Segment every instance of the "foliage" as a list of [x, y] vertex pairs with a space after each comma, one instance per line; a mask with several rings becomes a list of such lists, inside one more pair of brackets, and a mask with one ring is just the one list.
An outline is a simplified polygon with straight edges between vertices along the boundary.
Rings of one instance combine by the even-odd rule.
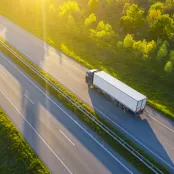
[[80, 15], [81, 13], [81, 11], [80, 11], [78, 3], [74, 1], [65, 1], [63, 5], [59, 6], [59, 11], [60, 9], [59, 16], [61, 17], [68, 16], [66, 17], [72, 16], [76, 16], [76, 17]]
[[156, 46], [156, 44], [154, 40], [150, 41], [152, 42], [148, 42], [145, 40], [141, 41], [134, 42], [133, 47], [136, 51], [140, 52], [143, 56], [143, 59], [147, 59], [148, 58], [150, 53], [155, 50]]
[[[150, 31], [157, 37], [155, 38], [159, 37], [163, 39], [172, 39], [174, 35], [174, 20], [171, 18], [170, 18], [168, 14], [164, 14], [162, 15], [158, 14], [157, 18], [153, 20], [149, 27]], [[158, 12], [159, 14], [159, 11]]]
[[157, 55], [157, 60], [159, 60], [159, 61], [166, 57], [168, 53], [167, 47], [165, 43], [163, 43], [159, 49]]
[[[93, 9], [88, 5], [88, 0], [81, 1], [77, 0], [72, 1], [78, 4], [78, 8], [81, 12], [76, 11], [71, 13], [71, 10], [67, 10], [63, 16], [59, 16], [62, 11], [59, 7], [63, 7], [64, 2], [69, 2], [64, 0], [58, 1], [54, 0], [38, 1], [34, 0], [26, 1], [17, 0], [13, 1], [1, 0], [0, 13], [38, 37], [46, 41], [56, 48], [62, 51], [89, 68], [98, 68], [106, 71], [129, 85], [147, 96], [148, 102], [151, 106], [167, 116], [174, 119], [174, 96], [173, 92], [174, 84], [174, 70], [169, 75], [163, 71], [167, 61], [171, 61], [167, 56], [160, 61], [157, 61], [157, 56], [160, 48], [164, 40], [168, 40], [169, 46], [166, 45], [168, 54], [169, 52], [174, 49], [172, 34], [172, 22], [174, 19], [174, 15], [172, 15], [172, 2], [160, 0], [164, 6], [164, 12], [162, 13], [155, 9], [150, 9], [151, 4], [156, 3], [157, 0], [146, 1], [122, 0], [111, 0], [97, 1], [97, 6], [95, 9], [96, 22], [93, 22], [91, 26], [87, 27], [84, 23], [91, 13], [94, 13]], [[152, 15], [152, 20], [146, 22], [140, 27], [135, 28], [131, 22], [127, 29], [121, 24], [121, 20], [122, 16], [127, 16], [126, 12], [133, 4], [137, 3], [138, 9], [143, 9], [142, 19], [148, 19], [150, 12]], [[129, 33], [133, 33], [134, 41], [137, 42], [141, 41], [141, 47], [146, 44], [142, 41], [144, 40], [148, 43], [154, 40], [154, 45], [156, 45], [155, 51], [151, 50], [148, 55], [148, 57], [136, 49], [132, 48], [128, 49], [124, 47], [124, 39]], [[108, 23], [117, 37], [97, 37], [95, 33], [99, 32], [96, 29], [99, 21], [103, 21], [105, 25]], [[167, 25], [163, 23], [162, 16], [169, 14]], [[94, 36], [91, 37], [91, 29], [95, 29]], [[71, 21], [75, 22], [76, 28], [77, 29], [73, 30], [74, 25]], [[43, 22], [45, 25], [45, 32], [43, 32]], [[11, 32], [4, 33], [8, 36]], [[126, 5], [125, 3], [129, 3], [131, 5]], [[135, 21], [129, 16], [131, 19], [130, 21]], [[138, 50], [147, 50], [142, 48]], [[42, 17], [46, 15], [46, 19]], [[169, 5], [171, 8], [167, 9]], [[153, 28], [151, 31], [151, 24]]]
[[132, 30], [137, 29], [144, 25], [145, 19], [143, 17], [144, 12], [143, 10], [139, 8], [137, 4], [134, 4], [130, 6], [126, 11], [126, 15], [121, 18], [121, 24], [126, 31], [134, 31]]
[[85, 19], [85, 26], [89, 27], [90, 26], [95, 22], [96, 22], [96, 16], [93, 12], [92, 14], [90, 14], [88, 18]]
[[164, 69], [165, 72], [170, 73], [172, 72], [173, 68], [173, 63], [170, 61], [168, 61], [165, 66]]
[[12, 174], [10, 173], [17, 174], [28, 173], [33, 174], [37, 173], [38, 174], [48, 174], [50, 173], [36, 155], [29, 145], [24, 139], [19, 131], [18, 131], [10, 120], [8, 116], [6, 115], [2, 109], [0, 109], [0, 150], [1, 148], [0, 154], [1, 158], [0, 159], [0, 166], [1, 174]]
[[174, 62], [174, 50], [171, 50], [169, 56], [170, 59], [173, 64]]
[[134, 40], [132, 35], [131, 34], [127, 34], [124, 39], [123, 44], [125, 48], [132, 48], [135, 41]]
[[152, 4], [149, 10], [149, 11], [154, 10], [159, 10], [162, 15], [164, 12], [164, 4], [160, 2], [155, 2], [157, 3]]
[[[55, 90], [55, 88], [47, 83], [47, 85], [45, 85], [46, 82], [38, 75], [33, 73], [33, 71], [20, 60], [15, 57], [10, 51], [1, 46], [0, 45], [0, 50], [5, 54], [17, 65], [40, 84], [48, 93], [52, 95], [57, 99], [69, 109], [77, 115], [79, 119], [81, 119], [88, 126], [107, 142], [112, 148], [118, 152], [123, 156], [131, 163], [140, 170], [141, 173], [151, 173], [151, 170], [144, 165], [143, 164], [140, 160], [138, 160], [128, 151], [110, 136], [97, 125], [92, 120], [88, 119], [84, 113], [77, 109], [77, 107], [71, 104], [68, 100]], [[48, 81], [49, 81], [64, 92], [67, 95], [92, 114], [100, 121], [105, 125], [109, 127], [112, 131], [120, 137], [131, 146], [140, 153], [147, 159], [165, 173], [167, 174], [169, 172], [164, 167], [140, 149], [133, 143], [126, 138], [120, 131], [114, 128], [114, 127], [101, 117], [95, 113], [96, 112], [81, 101], [69, 91], [59, 84], [47, 73], [34, 64], [32, 62], [19, 52], [13, 47], [6, 42], [5, 42], [10, 48], [24, 59], [28, 63], [35, 69], [40, 72], [43, 77]], [[67, 50], [66, 46], [62, 46], [66, 49]]]
[[111, 25], [107, 24], [106, 24], [102, 21], [100, 21], [97, 26], [96, 29], [97, 30], [91, 29], [91, 36], [95, 38], [104, 40], [105, 41], [111, 41], [112, 39], [115, 35], [115, 33], [112, 28]]
[[88, 5], [92, 10], [95, 10], [98, 6], [99, 0], [89, 0]]

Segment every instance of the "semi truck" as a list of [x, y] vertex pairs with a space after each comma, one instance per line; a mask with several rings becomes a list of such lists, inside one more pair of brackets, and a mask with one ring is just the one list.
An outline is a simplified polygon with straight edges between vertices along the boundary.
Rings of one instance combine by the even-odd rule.
[[96, 88], [97, 90], [98, 91], [110, 98], [114, 103], [115, 104], [119, 106], [125, 111], [130, 111], [134, 113], [136, 115], [143, 113], [144, 110], [146, 105], [147, 97], [133, 89], [119, 80], [115, 78], [102, 70], [94, 69], [86, 72], [86, 82], [90, 88]]

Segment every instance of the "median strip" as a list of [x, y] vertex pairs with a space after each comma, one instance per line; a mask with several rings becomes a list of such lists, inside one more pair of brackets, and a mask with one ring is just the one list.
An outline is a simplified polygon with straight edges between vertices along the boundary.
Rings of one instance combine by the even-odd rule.
[[[85, 110], [86, 110], [98, 120], [105, 126], [106, 126], [127, 143], [140, 154], [147, 160], [155, 166], [162, 173], [169, 173], [166, 168], [154, 160], [148, 155], [138, 148], [129, 140], [125, 137], [117, 130], [111, 126], [111, 125], [98, 115], [95, 112], [95, 111], [90, 108], [81, 101], [61, 85], [59, 84], [45, 72], [37, 66], [30, 61], [14, 48], [6, 42], [2, 41], [0, 42], [8, 46], [13, 51], [10, 51], [1, 44], [0, 46], [0, 50], [6, 55], [22, 69], [27, 73], [35, 80], [52, 95], [62, 103], [69, 109], [71, 110], [83, 121], [92, 129], [100, 135], [112, 148], [118, 152], [123, 156], [138, 169], [139, 169], [140, 172], [145, 173], [155, 173], [145, 165], [144, 164], [143, 162], [144, 158], [142, 161], [137, 159], [130, 151], [126, 150], [126, 147], [120, 145], [112, 136], [108, 136], [108, 133], [102, 129], [99, 125], [91, 119], [85, 115], [82, 109], [80, 110], [72, 104], [68, 98], [69, 98], [70, 99], [76, 102], [79, 106]], [[18, 58], [17, 59], [18, 55], [34, 69], [36, 69], [47, 81], [43, 79], [37, 74], [33, 73], [33, 70], [30, 68]], [[60, 90], [64, 92], [68, 97], [63, 96], [62, 94], [57, 92], [56, 88], [53, 87], [53, 85], [60, 89]], [[52, 85], [48, 84], [51, 82]]]

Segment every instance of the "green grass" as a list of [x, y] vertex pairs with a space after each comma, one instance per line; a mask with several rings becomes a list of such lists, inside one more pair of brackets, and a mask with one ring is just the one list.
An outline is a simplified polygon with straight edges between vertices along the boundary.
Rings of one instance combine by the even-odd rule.
[[50, 173], [33, 151], [29, 145], [24, 139], [20, 133], [15, 127], [11, 121], [1, 108], [0, 110], [0, 173], [3, 174], [48, 174]]
[[[93, 130], [98, 133], [98, 135], [102, 137], [114, 150], [118, 152], [131, 163], [140, 171], [143, 173], [152, 173], [145, 165], [138, 160], [130, 153], [126, 150], [118, 143], [98, 126], [92, 121], [89, 119], [79, 110], [60, 94], [49, 85], [37, 75], [32, 72], [29, 68], [15, 57], [12, 53], [7, 50], [1, 45], [0, 46], [0, 50], [6, 55], [16, 64], [27, 73], [35, 80], [52, 95], [56, 98], [62, 103], [69, 109], [72, 111], [83, 121]], [[98, 115], [95, 112], [95, 111], [90, 108], [81, 101], [71, 93], [58, 83], [46, 73], [41, 69], [34, 64], [14, 48], [4, 41], [4, 43], [5, 43], [21, 56], [25, 60], [31, 65], [39, 71], [45, 78], [49, 80], [59, 88], [64, 91], [67, 95], [74, 99], [75, 101], [81, 105], [111, 129], [118, 135], [124, 139], [127, 142], [135, 149], [141, 153], [143, 155], [150, 161], [165, 173], [169, 173], [166, 168], [154, 160], [149, 156], [146, 154], [141, 150], [135, 146], [132, 142], [122, 135], [119, 131], [114, 128], [107, 122]]]
[[135, 89], [140, 92], [147, 96], [148, 100], [148, 104], [169, 118], [174, 119], [174, 95], [173, 90], [174, 86], [174, 82], [172, 79], [174, 78], [174, 74], [167, 76], [163, 70], [164, 68], [164, 63], [161, 64], [152, 59], [146, 61], [144, 60], [138, 59], [128, 51], [122, 49], [118, 49], [115, 45], [111, 45], [104, 43], [99, 42], [92, 39], [82, 32], [81, 33], [72, 31], [67, 29], [63, 23], [59, 24], [58, 22], [46, 21], [44, 30], [46, 31], [43, 35], [42, 21], [40, 17], [36, 17], [32, 16], [29, 17], [25, 14], [18, 16], [18, 14], [11, 10], [10, 13], [3, 5], [0, 8], [0, 14], [2, 14], [36, 36], [50, 44], [57, 49], [68, 55], [77, 61], [90, 69], [94, 68], [98, 68], [103, 70], [109, 73]]

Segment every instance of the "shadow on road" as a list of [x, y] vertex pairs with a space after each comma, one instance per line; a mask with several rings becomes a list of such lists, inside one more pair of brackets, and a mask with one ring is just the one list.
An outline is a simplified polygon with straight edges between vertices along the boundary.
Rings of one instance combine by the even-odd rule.
[[[15, 79], [20, 83], [21, 87], [21, 104], [23, 109], [23, 113], [25, 117], [36, 130], [39, 130], [39, 122], [45, 118], [44, 115], [39, 114], [40, 110], [40, 106], [44, 107], [46, 111], [45, 114], [46, 115], [48, 111], [52, 116], [66, 128], [72, 135], [77, 138], [82, 145], [87, 149], [112, 172], [113, 172], [114, 167], [107, 158], [103, 158], [101, 153], [94, 148], [94, 143], [92, 139], [86, 138], [88, 135], [83, 132], [79, 127], [75, 129], [75, 123], [67, 116], [55, 105], [53, 104], [34, 87], [28, 81], [24, 80], [23, 76], [5, 64], [2, 64]], [[101, 95], [97, 93], [94, 89], [89, 89], [89, 95], [92, 103], [96, 112], [98, 112], [95, 107], [99, 108], [101, 112], [108, 114], [110, 119], [116, 123], [119, 121], [119, 125], [124, 128], [129, 132], [134, 133], [134, 137], [136, 138], [144, 144], [147, 144], [150, 149], [153, 149], [154, 152], [158, 154], [164, 159], [171, 165], [173, 165], [172, 161], [163, 146], [158, 139], [157, 135], [154, 132], [146, 119], [136, 118], [132, 115], [124, 113], [117, 108], [113, 105]], [[8, 42], [10, 42], [13, 46], [18, 47], [19, 52], [25, 52], [26, 55], [30, 54], [33, 61], [37, 64], [42, 66], [44, 64], [45, 58], [48, 54], [50, 54], [47, 50], [48, 45], [41, 42], [40, 46], [36, 49], [31, 50], [26, 48], [32, 47], [32, 42], [28, 42], [22, 39], [24, 37], [20, 37], [20, 32], [18, 36], [13, 34], [13, 30], [9, 27], [5, 26], [1, 23], [0, 30], [4, 32], [4, 36]], [[39, 151], [38, 137], [35, 132], [31, 132], [31, 128], [30, 131], [28, 125], [25, 121], [23, 132], [25, 137], [28, 141], [33, 142], [33, 146], [35, 150], [35, 152], [37, 148]], [[59, 104], [70, 116], [79, 122], [83, 125], [71, 112], [67, 110], [60, 104]], [[56, 52], [59, 56], [58, 64], [62, 64], [62, 56], [60, 52]], [[33, 105], [26, 97], [26, 95], [32, 100], [35, 101]], [[52, 122], [48, 123], [51, 129]], [[54, 135], [49, 136], [54, 140]], [[14, 41], [18, 39], [18, 42]], [[145, 137], [148, 137], [147, 141]]]
[[[100, 114], [103, 117], [107, 120], [115, 127], [120, 129], [124, 134], [126, 136], [130, 139], [136, 143], [138, 142], [136, 140], [140, 141], [137, 143], [140, 144], [139, 142], [146, 146], [147, 147], [145, 147], [141, 145], [141, 148], [147, 152], [147, 153], [152, 154], [147, 148], [148, 148], [158, 155], [165, 161], [170, 164], [174, 169], [174, 163], [172, 162], [172, 158], [168, 155], [173, 155], [168, 153], [165, 148], [161, 143], [159, 139], [160, 135], [156, 131], [155, 133], [148, 121], [144, 115], [142, 115], [138, 117], [134, 116], [133, 113], [128, 112], [124, 112], [119, 108], [112, 103], [111, 101], [101, 94], [97, 92], [97, 90], [93, 88], [93, 89], [89, 88], [88, 91], [90, 98], [91, 102], [96, 113]], [[160, 159], [154, 156], [159, 161], [163, 163]], [[128, 134], [121, 130], [127, 130]]]
[[[100, 150], [96, 150], [96, 146], [98, 146], [83, 130], [79, 127], [64, 113], [54, 104], [47, 100], [49, 99], [43, 95], [27, 80], [17, 71], [8, 64], [6, 63], [2, 63], [5, 61], [2, 61], [1, 65], [20, 83], [21, 89], [21, 99], [22, 113], [35, 130], [40, 131], [41, 122], [44, 122], [45, 116], [47, 112], [51, 113], [52, 118], [53, 117], [69, 131], [85, 148], [89, 151], [109, 170], [110, 170], [113, 174], [115, 169], [112, 163], [108, 160], [107, 156], [102, 156], [106, 153], [102, 154]], [[40, 149], [39, 145], [40, 146], [38, 142], [40, 141], [39, 138], [34, 131], [32, 131], [27, 122], [24, 122], [23, 129], [23, 134], [26, 140], [32, 144], [32, 146], [35, 151], [39, 151]], [[69, 116], [80, 123], [80, 126], [84, 124], [80, 121], [78, 119], [75, 115], [68, 110], [61, 104], [57, 102], [56, 102], [63, 110], [69, 114]], [[49, 138], [56, 142], [57, 140], [55, 136], [56, 135], [50, 134], [52, 133], [44, 132], [48, 134]], [[44, 125], [50, 128], [51, 130], [54, 123], [51, 121], [45, 123], [49, 125]], [[41, 106], [43, 107], [45, 111], [44, 115], [40, 115], [40, 110]], [[35, 103], [33, 104], [26, 98], [26, 95]], [[56, 128], [58, 129], [53, 131], [57, 131], [56, 134], [58, 134], [59, 127]], [[88, 132], [91, 134], [91, 132], [87, 127]], [[69, 153], [65, 155], [69, 156]]]

